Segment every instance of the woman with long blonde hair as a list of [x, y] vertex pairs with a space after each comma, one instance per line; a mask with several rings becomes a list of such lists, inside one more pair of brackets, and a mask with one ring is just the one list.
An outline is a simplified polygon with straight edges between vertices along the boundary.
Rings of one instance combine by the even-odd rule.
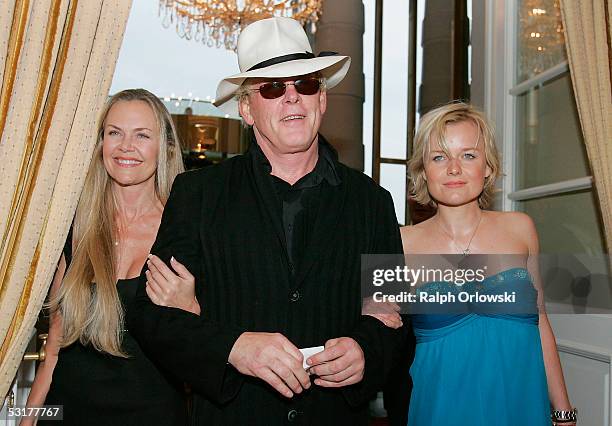
[[[187, 419], [181, 384], [174, 383], [145, 356], [125, 327], [125, 311], [135, 294], [137, 281], [155, 238], [174, 178], [183, 168], [180, 146], [171, 116], [157, 97], [143, 88], [120, 91], [110, 98], [101, 114], [93, 157], [75, 215], [72, 229], [57, 270], [50, 293], [50, 323], [46, 360], [39, 366], [27, 406], [64, 405], [64, 424], [171, 425], [184, 424]], [[34, 419], [26, 419], [21, 424], [26, 424]], [[193, 313], [199, 314], [199, 305]]]

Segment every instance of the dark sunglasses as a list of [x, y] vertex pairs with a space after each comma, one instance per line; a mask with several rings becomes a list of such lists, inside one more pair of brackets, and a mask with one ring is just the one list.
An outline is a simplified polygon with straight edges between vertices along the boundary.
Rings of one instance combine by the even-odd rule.
[[283, 96], [286, 92], [287, 85], [293, 85], [298, 93], [302, 95], [313, 95], [319, 92], [321, 81], [319, 78], [312, 77], [310, 78], [298, 79], [293, 82], [273, 81], [264, 83], [256, 89], [251, 89], [254, 91], [258, 91], [264, 99], [275, 99]]

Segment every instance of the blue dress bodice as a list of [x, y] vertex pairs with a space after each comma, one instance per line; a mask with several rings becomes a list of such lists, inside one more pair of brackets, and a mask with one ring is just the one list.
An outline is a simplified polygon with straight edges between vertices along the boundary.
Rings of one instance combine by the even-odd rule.
[[512, 268], [490, 276], [480, 283], [468, 283], [461, 287], [445, 282], [430, 282], [419, 288], [416, 292], [441, 293], [465, 291], [469, 293], [498, 294], [508, 291], [516, 292], [518, 304], [504, 309], [494, 306], [465, 303], [434, 314], [422, 313], [412, 315], [412, 322], [417, 341], [415, 356], [410, 372], [413, 381], [408, 426], [513, 426], [517, 424], [529, 426], [549, 426], [550, 404], [538, 325], [537, 293], [526, 268]]
[[513, 291], [516, 295], [516, 302], [510, 306], [493, 306], [489, 304], [461, 303], [456, 303], [446, 308], [441, 308], [440, 311], [445, 310], [450, 313], [416, 314], [411, 316], [413, 327], [416, 333], [420, 330], [430, 330], [442, 328], [463, 320], [470, 315], [475, 314], [496, 317], [504, 317], [508, 319], [530, 323], [537, 325], [539, 317], [537, 313], [537, 292], [534, 287], [528, 270], [524, 268], [511, 268], [485, 278], [482, 282], [472, 281], [460, 286], [447, 282], [430, 282], [418, 288], [417, 295], [423, 291], [431, 294], [435, 292], [457, 294], [461, 291], [471, 294], [500, 294]]

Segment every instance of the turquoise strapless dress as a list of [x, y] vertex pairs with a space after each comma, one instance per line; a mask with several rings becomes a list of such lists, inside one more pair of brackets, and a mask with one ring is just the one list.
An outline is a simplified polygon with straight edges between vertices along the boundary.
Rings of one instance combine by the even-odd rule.
[[[413, 383], [408, 422], [408, 426], [513, 426], [517, 425], [534, 426], [550, 426], [550, 406], [538, 324], [538, 313], [497, 313], [487, 312], [471, 312], [441, 315], [418, 314], [411, 317], [417, 342], [415, 358], [410, 370]], [[480, 285], [479, 293], [497, 293], [514, 289], [533, 305], [531, 312], [536, 312], [536, 293], [527, 270], [523, 268], [513, 268], [486, 278]], [[458, 287], [450, 283], [428, 283], [418, 290], [423, 291], [458, 292]], [[461, 290], [469, 290], [465, 284]]]

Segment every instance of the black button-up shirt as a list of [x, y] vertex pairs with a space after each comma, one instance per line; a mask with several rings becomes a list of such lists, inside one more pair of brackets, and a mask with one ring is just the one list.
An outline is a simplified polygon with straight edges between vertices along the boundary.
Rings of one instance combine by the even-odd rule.
[[301, 261], [315, 222], [320, 206], [320, 191], [325, 184], [333, 186], [340, 184], [340, 180], [335, 169], [332, 154], [326, 143], [319, 143], [318, 150], [319, 157], [314, 169], [292, 185], [281, 179], [270, 174], [272, 169], [271, 165], [261, 149], [253, 139], [254, 151], [260, 160], [256, 162], [257, 167], [261, 167], [270, 178], [276, 191], [279, 202], [285, 237], [290, 270], [294, 274], [296, 265]]

